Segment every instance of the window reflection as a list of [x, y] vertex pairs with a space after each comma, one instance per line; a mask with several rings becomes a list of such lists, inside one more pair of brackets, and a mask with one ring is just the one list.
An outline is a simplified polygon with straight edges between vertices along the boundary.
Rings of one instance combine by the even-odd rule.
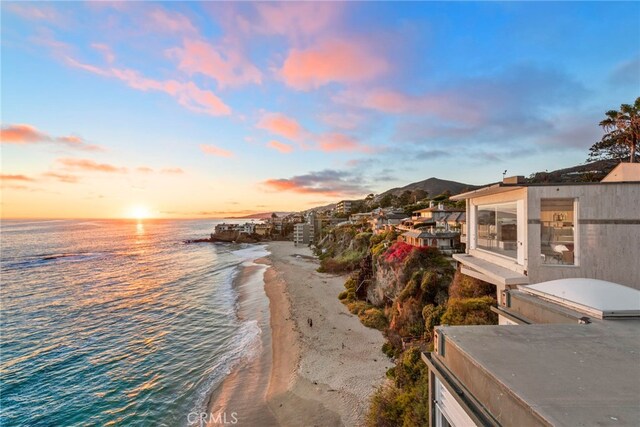
[[574, 203], [574, 199], [542, 199], [540, 216], [541, 224], [541, 259], [543, 264], [575, 265], [575, 246]]
[[513, 258], [517, 258], [517, 207], [516, 202], [508, 203], [484, 205], [477, 206], [477, 245], [479, 248]]

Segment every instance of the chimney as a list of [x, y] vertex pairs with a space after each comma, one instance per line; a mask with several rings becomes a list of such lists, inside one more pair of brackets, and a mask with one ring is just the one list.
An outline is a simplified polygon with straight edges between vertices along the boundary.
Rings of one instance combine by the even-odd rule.
[[429, 202], [429, 208], [433, 208], [434, 204], [434, 201], [432, 200], [430, 201]]
[[444, 210], [444, 205], [443, 203], [439, 203], [438, 206], [438, 210]]
[[512, 177], [507, 177], [503, 178], [503, 183], [506, 184], [521, 184], [525, 182], [525, 177], [523, 176], [510, 176]]

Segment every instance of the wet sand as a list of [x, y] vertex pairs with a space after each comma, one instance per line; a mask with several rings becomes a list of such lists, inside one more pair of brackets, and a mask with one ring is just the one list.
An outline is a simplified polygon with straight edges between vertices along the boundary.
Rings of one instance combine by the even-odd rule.
[[[363, 425], [370, 394], [383, 382], [386, 370], [393, 365], [380, 351], [384, 340], [380, 331], [367, 328], [338, 301], [337, 295], [343, 288], [345, 276], [334, 276], [316, 272], [318, 265], [309, 248], [294, 246], [292, 242], [272, 242], [267, 245], [271, 255], [256, 262], [268, 264], [268, 268], [264, 273], [264, 290], [268, 298], [269, 310], [258, 316], [262, 329], [262, 355], [242, 365], [229, 376], [212, 396], [209, 411], [215, 414], [236, 412], [239, 426], [318, 426]], [[240, 284], [240, 314], [254, 317], [260, 313], [258, 299], [263, 296], [253, 283], [253, 287]], [[241, 274], [252, 275], [247, 267]]]

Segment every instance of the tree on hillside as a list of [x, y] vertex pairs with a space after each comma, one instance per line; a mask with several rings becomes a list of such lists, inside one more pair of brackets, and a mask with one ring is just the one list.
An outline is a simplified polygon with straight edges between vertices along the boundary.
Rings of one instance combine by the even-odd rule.
[[640, 140], [640, 97], [638, 97], [633, 104], [622, 104], [619, 111], [615, 110], [606, 111], [606, 118], [599, 123], [599, 124], [606, 132], [600, 141], [597, 142], [590, 148], [589, 161], [608, 159], [624, 160], [629, 157], [629, 162], [634, 162], [639, 160], [637, 151]]

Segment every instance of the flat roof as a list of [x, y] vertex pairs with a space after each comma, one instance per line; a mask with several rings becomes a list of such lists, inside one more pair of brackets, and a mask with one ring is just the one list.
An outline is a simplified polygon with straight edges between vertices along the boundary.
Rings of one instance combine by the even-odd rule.
[[512, 184], [498, 183], [486, 186], [478, 189], [463, 193], [458, 194], [450, 197], [449, 200], [456, 201], [477, 197], [501, 193], [527, 187], [572, 186], [596, 186], [601, 185], [624, 184], [640, 185], [640, 182], [636, 181], [601, 181], [599, 182], [567, 182], [545, 183], [517, 183]]
[[569, 278], [556, 280], [525, 286], [519, 286], [519, 290], [554, 302], [565, 307], [570, 308], [601, 319], [610, 317], [629, 316], [640, 316], [640, 290], [602, 280], [583, 278]]
[[[455, 326], [437, 328], [444, 336], [447, 349], [456, 346], [461, 356], [483, 373], [482, 380], [464, 378], [470, 372], [459, 369], [456, 363], [446, 365], [451, 371], [496, 419], [503, 417], [501, 399], [509, 398], [552, 425], [576, 426], [581, 425], [620, 426], [636, 426], [640, 417], [640, 319], [625, 320], [596, 320], [590, 324], [557, 324], [482, 326]], [[491, 394], [483, 395], [488, 390], [500, 390], [507, 396]]]

